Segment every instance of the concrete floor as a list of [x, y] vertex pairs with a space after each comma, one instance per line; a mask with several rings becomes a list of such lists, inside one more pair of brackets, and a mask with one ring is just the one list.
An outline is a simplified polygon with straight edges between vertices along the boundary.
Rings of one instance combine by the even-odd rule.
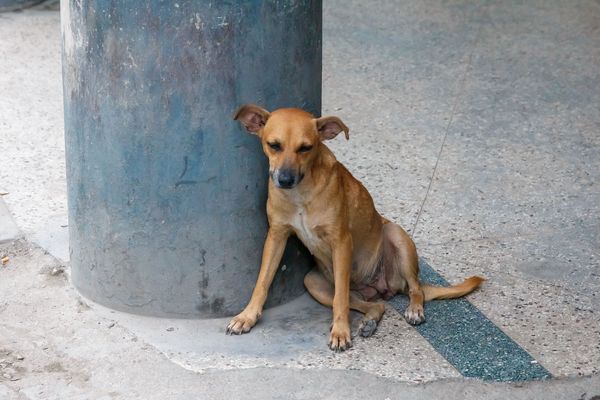
[[[329, 312], [306, 297], [271, 311], [250, 335], [232, 338], [222, 335], [225, 320], [191, 321], [144, 318], [113, 312], [81, 299], [68, 283], [68, 249], [60, 71], [60, 32], [58, 12], [42, 10], [0, 14], [0, 194], [0, 228], [0, 254], [11, 260], [0, 269], [0, 399], [239, 398], [397, 398], [432, 397], [539, 398], [551, 391], [556, 398], [592, 398], [600, 393], [600, 279], [600, 18], [600, 3], [591, 0], [574, 3], [554, 1], [502, 2], [367, 2], [335, 0], [324, 3], [324, 114], [338, 114], [351, 129], [351, 141], [335, 140], [331, 146], [340, 159], [370, 191], [380, 212], [404, 226], [414, 237], [422, 257], [451, 283], [475, 272], [489, 279], [469, 300], [558, 379], [547, 382], [512, 385], [493, 385], [466, 379], [389, 306], [377, 335], [367, 340], [357, 339], [353, 350], [343, 354], [330, 354], [325, 345]], [[303, 316], [292, 320], [281, 318], [291, 309]]]

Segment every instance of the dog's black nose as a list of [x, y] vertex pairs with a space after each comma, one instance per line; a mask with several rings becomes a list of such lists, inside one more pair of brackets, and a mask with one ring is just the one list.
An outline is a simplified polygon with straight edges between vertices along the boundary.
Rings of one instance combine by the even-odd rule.
[[294, 186], [296, 178], [294, 173], [292, 172], [294, 171], [286, 170], [280, 170], [277, 179], [279, 187], [284, 188], [290, 188]]

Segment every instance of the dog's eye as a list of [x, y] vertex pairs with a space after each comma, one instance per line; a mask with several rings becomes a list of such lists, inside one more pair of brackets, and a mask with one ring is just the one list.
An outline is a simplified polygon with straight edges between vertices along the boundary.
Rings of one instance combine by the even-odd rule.
[[298, 150], [299, 153], [305, 153], [309, 151], [314, 147], [310, 145], [302, 145]]
[[277, 142], [272, 142], [268, 143], [268, 146], [275, 151], [279, 152], [279, 151], [283, 150], [282, 149], [281, 145]]

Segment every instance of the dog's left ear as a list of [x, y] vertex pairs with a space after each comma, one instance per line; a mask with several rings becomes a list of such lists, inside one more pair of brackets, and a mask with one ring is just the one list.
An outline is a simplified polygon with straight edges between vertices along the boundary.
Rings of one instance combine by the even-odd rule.
[[238, 109], [234, 115], [233, 120], [239, 120], [249, 133], [257, 134], [266, 123], [270, 115], [268, 111], [261, 107], [253, 104], [245, 104]]
[[333, 116], [327, 116], [316, 119], [316, 126], [321, 140], [327, 140], [335, 138], [340, 132], [344, 131], [346, 139], [349, 140], [349, 130], [347, 126], [337, 117]]

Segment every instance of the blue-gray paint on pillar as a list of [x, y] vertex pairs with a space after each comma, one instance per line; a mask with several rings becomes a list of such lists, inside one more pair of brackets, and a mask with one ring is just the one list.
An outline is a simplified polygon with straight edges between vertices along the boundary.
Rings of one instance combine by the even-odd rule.
[[[169, 1], [83, 0], [62, 2], [64, 102], [72, 276], [75, 286], [86, 296], [109, 307], [137, 313], [160, 316], [211, 317], [230, 315], [241, 310], [250, 296], [257, 275], [267, 226], [265, 213], [267, 164], [257, 138], [244, 132], [231, 117], [237, 106], [254, 101], [269, 109], [287, 106], [302, 107], [318, 115], [321, 105], [321, 1]], [[312, 262], [306, 251], [294, 239], [288, 248], [272, 288], [267, 306], [293, 299], [304, 291], [302, 279]]]

